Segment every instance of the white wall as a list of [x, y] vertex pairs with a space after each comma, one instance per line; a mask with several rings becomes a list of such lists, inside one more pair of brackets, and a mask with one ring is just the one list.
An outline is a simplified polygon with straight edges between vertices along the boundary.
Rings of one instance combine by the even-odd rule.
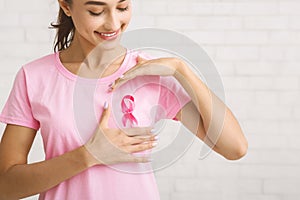
[[[169, 168], [156, 173], [161, 195], [163, 200], [199, 199], [210, 200], [298, 200], [300, 196], [300, 135], [299, 131], [300, 122], [300, 0], [169, 0], [133, 0], [135, 8], [133, 20], [130, 29], [145, 27], [155, 27], [172, 29], [184, 33], [203, 46], [215, 62], [224, 82], [226, 92], [227, 104], [233, 111], [240, 122], [249, 142], [249, 150], [247, 156], [238, 162], [227, 161], [213, 152], [206, 160], [198, 160], [200, 142], [195, 143], [183, 158]], [[43, 1], [39, 0], [13, 1], [9, 0], [0, 0], [0, 106], [3, 107], [12, 85], [14, 76], [21, 64], [45, 54], [52, 52], [53, 30], [48, 30], [49, 23], [55, 20], [57, 7], [56, 1], [52, 0]], [[38, 137], [30, 154], [30, 162], [43, 159], [41, 138]], [[2, 131], [5, 125], [1, 125]]]

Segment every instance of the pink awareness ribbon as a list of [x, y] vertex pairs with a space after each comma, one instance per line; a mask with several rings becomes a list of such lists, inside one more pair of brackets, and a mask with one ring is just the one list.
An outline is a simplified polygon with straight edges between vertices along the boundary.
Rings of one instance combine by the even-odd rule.
[[132, 113], [135, 107], [134, 98], [134, 97], [130, 95], [125, 95], [127, 96], [124, 96], [121, 102], [121, 106], [123, 114], [124, 114], [122, 118], [122, 122], [125, 128], [127, 125], [128, 120], [129, 122], [129, 126], [132, 127], [135, 125], [139, 124], [138, 123], [136, 119], [133, 115]]

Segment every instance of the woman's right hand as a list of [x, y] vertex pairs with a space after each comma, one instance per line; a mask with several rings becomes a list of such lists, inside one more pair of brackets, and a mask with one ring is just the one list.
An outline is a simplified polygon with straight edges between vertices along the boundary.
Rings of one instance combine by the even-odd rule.
[[134, 153], [139, 152], [151, 149], [157, 145], [157, 139], [156, 135], [151, 132], [152, 128], [150, 127], [141, 127], [127, 128], [123, 130], [119, 129], [112, 129], [108, 127], [108, 121], [110, 114], [110, 106], [106, 105], [104, 108], [99, 125], [96, 130], [94, 134], [84, 146], [88, 151], [96, 160], [96, 164], [102, 164], [107, 165], [120, 163], [125, 162], [136, 162], [141, 163], [150, 162], [150, 156], [137, 157], [131, 154]]

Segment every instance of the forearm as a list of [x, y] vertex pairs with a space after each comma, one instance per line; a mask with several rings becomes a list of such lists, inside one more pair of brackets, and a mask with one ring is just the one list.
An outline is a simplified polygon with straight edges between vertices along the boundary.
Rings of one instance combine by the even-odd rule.
[[0, 176], [0, 199], [13, 200], [30, 196], [43, 192], [51, 188], [94, 165], [93, 160], [85, 148], [86, 147], [79, 147], [79, 148], [52, 159], [36, 163], [31, 164], [17, 165], [13, 166]]
[[238, 122], [228, 107], [212, 92], [184, 62], [179, 62], [176, 70], [175, 77], [188, 93], [202, 118], [203, 123], [204, 131], [207, 137], [205, 142], [211, 143], [215, 145], [214, 150], [221, 154], [225, 157], [229, 159], [235, 159], [239, 158], [244, 155], [247, 148], [247, 142], [244, 136], [240, 126]]

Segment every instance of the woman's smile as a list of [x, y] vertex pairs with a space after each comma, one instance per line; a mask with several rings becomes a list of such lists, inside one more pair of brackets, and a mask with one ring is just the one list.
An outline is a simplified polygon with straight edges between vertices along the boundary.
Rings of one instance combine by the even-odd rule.
[[101, 39], [106, 40], [112, 40], [116, 39], [119, 35], [120, 31], [120, 29], [117, 30], [112, 32], [99, 32], [95, 31], [95, 32]]

